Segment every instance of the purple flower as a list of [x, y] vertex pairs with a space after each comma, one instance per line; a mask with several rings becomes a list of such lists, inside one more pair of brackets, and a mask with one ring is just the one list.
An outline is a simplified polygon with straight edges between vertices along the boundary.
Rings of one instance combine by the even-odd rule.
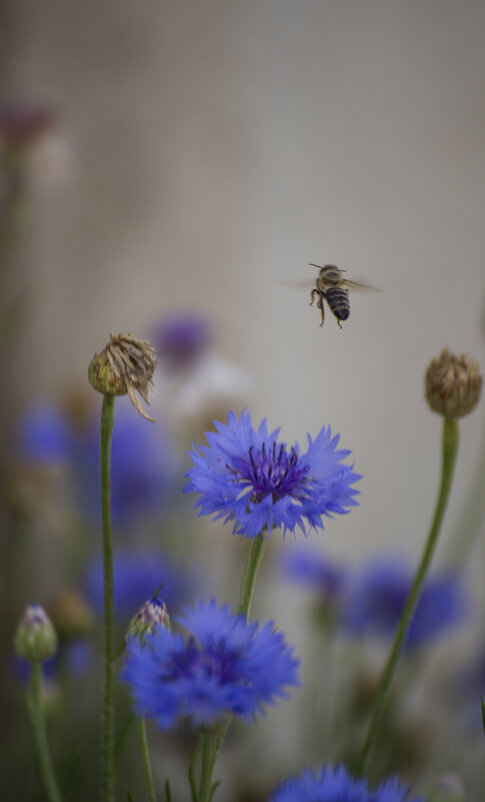
[[342, 565], [338, 564], [322, 554], [320, 550], [299, 547], [290, 549], [282, 556], [281, 568], [285, 577], [316, 592], [321, 600], [331, 602], [338, 602], [342, 597], [348, 578], [349, 573]]
[[[111, 506], [113, 525], [118, 528], [128, 528], [135, 522], [149, 519], [160, 515], [174, 485], [174, 467], [177, 457], [171, 438], [161, 422], [149, 425], [129, 407], [125, 399], [118, 399], [112, 436], [111, 459]], [[97, 519], [100, 514], [99, 446], [99, 423], [97, 419], [92, 425], [88, 437], [80, 446], [79, 457], [85, 510]]]
[[39, 466], [56, 465], [71, 459], [74, 437], [69, 422], [58, 409], [51, 405], [39, 403], [30, 407], [21, 418], [17, 436], [17, 446], [20, 459], [25, 462]]
[[189, 480], [183, 492], [195, 491], [201, 495], [194, 506], [204, 514], [234, 522], [233, 532], [252, 539], [267, 528], [269, 534], [274, 527], [281, 527], [294, 533], [297, 526], [305, 533], [305, 523], [314, 528], [323, 527], [323, 515], [342, 514], [357, 503], [354, 497], [358, 492], [351, 486], [361, 477], [341, 461], [351, 453], [347, 450], [337, 450], [339, 436], [332, 437], [330, 427], [322, 429], [314, 441], [308, 435], [308, 451], [302, 455], [297, 444], [290, 448], [283, 442], [278, 442], [279, 429], [269, 433], [264, 419], [256, 431], [252, 426], [250, 414], [245, 410], [239, 419], [230, 411], [227, 425], [214, 421], [217, 432], [206, 432], [208, 446], [200, 446], [200, 453], [194, 448], [190, 455], [194, 466], [187, 474]]
[[[163, 585], [161, 594], [170, 612], [179, 605], [182, 599], [187, 600], [189, 580], [188, 575], [177, 569], [167, 556], [153, 549], [128, 549], [114, 553], [114, 605], [116, 618], [126, 625], [145, 602], [153, 597], [159, 586]], [[104, 588], [102, 558], [98, 557], [88, 566], [84, 580], [85, 593], [96, 611], [102, 613], [104, 606]]]
[[171, 370], [189, 367], [200, 358], [208, 349], [213, 338], [208, 320], [204, 317], [196, 313], [181, 312], [165, 319], [156, 326], [153, 331], [153, 341], [160, 358], [161, 363]]
[[180, 718], [189, 718], [196, 727], [212, 725], [223, 720], [226, 715], [237, 715], [250, 722], [258, 714], [264, 714], [264, 705], [275, 704], [275, 699], [287, 697], [286, 686], [298, 686], [297, 674], [298, 660], [294, 658], [292, 649], [286, 645], [282, 635], [274, 630], [274, 624], [269, 622], [259, 627], [257, 623], [247, 623], [244, 616], [231, 615], [228, 605], [221, 607], [213, 600], [207, 604], [202, 602], [192, 609], [187, 608], [178, 620], [190, 633], [187, 639], [162, 627], [142, 643], [135, 636], [129, 639], [127, 647], [128, 654], [122, 677], [130, 685], [137, 714], [145, 718], [154, 718], [161, 729], [171, 728]]
[[273, 792], [269, 802], [425, 802], [420, 797], [410, 797], [408, 788], [400, 786], [397, 778], [391, 778], [383, 782], [374, 790], [370, 790], [365, 779], [354, 779], [343, 764], [336, 768], [327, 765], [321, 768], [316, 772], [309, 768], [305, 769], [299, 776], [287, 779], [282, 785]]
[[[414, 572], [396, 557], [380, 557], [367, 564], [361, 572], [349, 586], [343, 606], [341, 625], [343, 629], [355, 635], [375, 634], [388, 638], [393, 638], [403, 612], [414, 578]], [[461, 622], [467, 611], [467, 603], [462, 586], [456, 577], [450, 574], [429, 578], [425, 584], [418, 602], [405, 642], [408, 649], [417, 648], [428, 644]]]

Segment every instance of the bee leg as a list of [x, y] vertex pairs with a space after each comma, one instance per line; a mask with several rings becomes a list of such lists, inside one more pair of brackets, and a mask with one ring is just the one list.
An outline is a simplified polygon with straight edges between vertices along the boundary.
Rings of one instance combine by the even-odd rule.
[[342, 326], [340, 320], [337, 320], [339, 328], [342, 329]]
[[311, 292], [311, 301], [309, 305], [313, 305], [315, 298], [315, 294], [319, 296], [321, 295], [317, 289], [313, 289]]

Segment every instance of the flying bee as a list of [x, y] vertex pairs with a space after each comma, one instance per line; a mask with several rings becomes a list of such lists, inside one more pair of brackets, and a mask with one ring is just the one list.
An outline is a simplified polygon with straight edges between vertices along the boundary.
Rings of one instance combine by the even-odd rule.
[[312, 305], [317, 297], [317, 307], [321, 312], [321, 321], [320, 326], [323, 326], [325, 317], [324, 300], [328, 303], [329, 308], [336, 317], [339, 327], [342, 328], [341, 321], [346, 320], [350, 314], [350, 310], [349, 289], [376, 289], [368, 285], [345, 279], [343, 276], [344, 271], [333, 265], [328, 265], [322, 266], [311, 263], [310, 266], [319, 268], [319, 273], [316, 279], [314, 288], [311, 291], [311, 300], [310, 305]]

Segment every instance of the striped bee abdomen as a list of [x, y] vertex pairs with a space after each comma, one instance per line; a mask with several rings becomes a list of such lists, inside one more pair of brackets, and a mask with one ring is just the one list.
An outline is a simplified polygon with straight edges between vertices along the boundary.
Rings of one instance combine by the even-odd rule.
[[350, 307], [349, 294], [347, 289], [342, 287], [330, 287], [326, 289], [325, 296], [331, 310], [338, 320], [346, 320], [350, 314]]

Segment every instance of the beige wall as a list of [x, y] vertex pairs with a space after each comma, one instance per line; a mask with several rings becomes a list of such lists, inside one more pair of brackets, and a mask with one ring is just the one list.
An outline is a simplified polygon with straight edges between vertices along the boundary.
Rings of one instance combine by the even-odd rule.
[[[423, 403], [423, 373], [427, 362], [445, 345], [484, 360], [485, 61], [483, 47], [485, 7], [481, 2], [360, 0], [347, 1], [263, 0], [188, 2], [30, 2], [18, 0], [10, 11], [13, 34], [12, 58], [6, 81], [10, 94], [50, 100], [57, 108], [74, 157], [69, 177], [55, 189], [36, 186], [22, 267], [32, 291], [31, 310], [11, 355], [18, 366], [14, 390], [24, 402], [27, 383], [39, 394], [53, 395], [64, 383], [84, 375], [92, 353], [103, 345], [111, 329], [144, 333], [152, 320], [174, 308], [193, 307], [215, 316], [224, 354], [247, 367], [256, 377], [251, 406], [256, 419], [265, 414], [291, 440], [330, 422], [355, 454], [356, 468], [364, 473], [361, 508], [342, 521], [329, 524], [326, 537], [334, 552], [367, 552], [380, 542], [410, 552], [421, 540], [431, 514], [437, 484], [439, 420]], [[312, 276], [310, 262], [333, 262], [387, 291], [352, 298], [352, 315], [341, 332], [330, 317], [320, 330], [318, 310], [308, 308], [308, 293], [289, 290], [279, 280]], [[464, 423], [458, 480], [448, 520], [449, 530], [478, 455], [483, 416], [483, 408]]]

